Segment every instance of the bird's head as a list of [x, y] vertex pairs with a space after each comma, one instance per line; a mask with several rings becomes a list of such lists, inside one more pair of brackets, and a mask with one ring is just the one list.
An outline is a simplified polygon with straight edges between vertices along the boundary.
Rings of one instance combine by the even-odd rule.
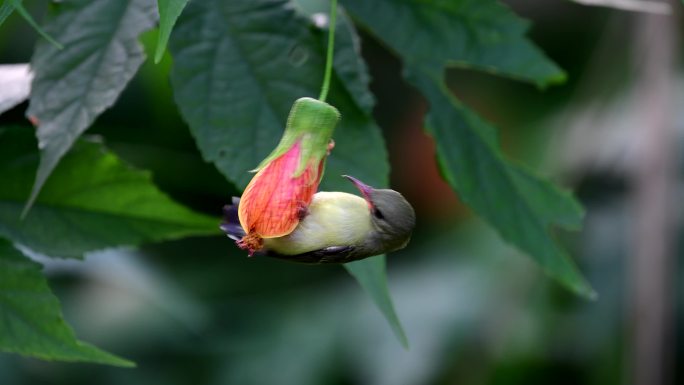
[[359, 190], [368, 203], [372, 222], [378, 233], [379, 240], [388, 251], [399, 249], [404, 247], [408, 242], [415, 224], [415, 214], [414, 210], [407, 200], [398, 192], [390, 189], [376, 189], [366, 184], [351, 176], [345, 175], [343, 176], [351, 181]]

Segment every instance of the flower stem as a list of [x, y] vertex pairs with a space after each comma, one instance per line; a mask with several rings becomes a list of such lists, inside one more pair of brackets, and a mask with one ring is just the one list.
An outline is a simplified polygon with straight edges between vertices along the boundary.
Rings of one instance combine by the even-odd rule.
[[324, 79], [319, 98], [320, 101], [325, 101], [329, 90], [332, 70], [334, 47], [334, 41], [336, 21], [337, 0], [331, 0], [331, 4], [329, 22], [329, 31], [326, 60]]

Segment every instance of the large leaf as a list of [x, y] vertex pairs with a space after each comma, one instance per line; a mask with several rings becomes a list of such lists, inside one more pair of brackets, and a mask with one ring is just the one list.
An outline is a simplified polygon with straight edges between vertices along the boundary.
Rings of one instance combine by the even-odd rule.
[[580, 227], [583, 215], [581, 207], [571, 196], [507, 160], [501, 153], [494, 128], [451, 96], [443, 80], [443, 68], [451, 66], [470, 67], [531, 82], [542, 87], [565, 79], [564, 73], [524, 36], [529, 25], [495, 0], [468, 0], [454, 1], [432, 0], [381, 0], [369, 2], [360, 0], [342, 0], [352, 14], [366, 27], [404, 60], [406, 78], [426, 96], [431, 107], [425, 123], [426, 129], [435, 139], [439, 161], [446, 179], [462, 199], [497, 229], [504, 239], [528, 253], [549, 274], [577, 293], [593, 298], [594, 293], [565, 252], [551, 236], [552, 225], [575, 229]]
[[524, 36], [530, 24], [518, 17], [505, 6], [494, 0], [341, 0], [350, 12], [367, 28], [401, 56], [407, 66], [424, 68], [440, 72], [445, 65], [480, 69], [486, 71], [532, 82], [540, 86], [561, 82], [566, 78], [561, 69], [546, 58], [540, 50]]
[[181, 13], [189, 0], [157, 0], [160, 20], [159, 23], [159, 35], [157, 45], [155, 52], [155, 63], [159, 63], [165, 51], [172, 29]]
[[65, 46], [62, 51], [42, 40], [37, 45], [31, 65], [35, 74], [28, 115], [38, 126], [37, 135], [41, 152], [41, 160], [27, 208], [31, 206], [45, 182], [60, 160], [78, 138], [104, 110], [111, 106], [133, 76], [145, 58], [143, 50], [137, 39], [139, 34], [155, 25], [156, 17], [156, 7], [153, 0], [75, 0], [52, 5], [45, 30]]
[[0, 191], [0, 234], [37, 252], [56, 257], [80, 257], [84, 252], [119, 245], [129, 245], [195, 235], [217, 234], [217, 220], [197, 214], [174, 202], [152, 184], [149, 173], [138, 171], [123, 163], [97, 143], [79, 141], [56, 169], [36, 201], [34, 208], [24, 220], [20, 219], [21, 208], [31, 188], [32, 176], [39, 158], [31, 128], [10, 128], [0, 131], [0, 173], [3, 187]]
[[22, 255], [7, 240], [0, 239], [0, 350], [48, 360], [75, 361], [91, 362], [128, 367], [135, 365], [131, 362], [103, 351], [91, 345], [77, 340], [72, 330], [63, 319], [58, 299], [51, 292], [41, 271], [41, 266]]
[[[584, 209], [574, 198], [570, 192], [561, 189], [520, 166], [508, 162], [507, 166], [511, 177], [514, 182], [517, 189], [517, 193], [527, 198], [527, 201], [535, 212], [539, 219], [548, 225], [555, 225], [570, 230], [579, 230], [582, 226], [584, 218]], [[488, 123], [482, 121], [480, 127], [488, 126]]]
[[490, 136], [492, 129], [486, 122], [451, 97], [446, 86], [439, 87], [435, 81], [412, 73], [408, 79], [421, 90], [430, 102], [430, 111], [426, 118], [425, 128], [435, 139], [440, 163], [447, 182], [456, 190], [464, 201], [497, 228], [502, 237], [531, 255], [546, 272], [577, 293], [589, 297], [595, 296], [594, 292], [565, 252], [555, 241], [550, 233], [551, 224], [577, 229], [584, 215], [581, 207], [568, 195], [504, 159], [496, 143]]
[[[172, 79], [176, 101], [184, 117], [188, 122], [205, 159], [214, 163], [224, 175], [241, 187], [245, 187], [252, 175], [245, 171], [252, 169], [271, 151], [281, 136], [290, 107], [297, 98], [304, 96], [317, 96], [323, 77], [325, 35], [315, 30], [308, 19], [296, 13], [286, 1], [235, 0], [228, 2], [213, 0], [190, 3], [182, 14], [170, 43], [174, 64]], [[334, 73], [329, 102], [340, 110], [342, 119], [335, 133], [336, 146], [327, 164], [326, 175], [321, 186], [324, 190], [353, 190], [352, 186], [341, 178], [340, 174], [351, 174], [372, 185], [385, 186], [389, 169], [386, 151], [379, 129], [370, 116], [374, 100], [367, 87], [368, 77], [365, 66], [361, 60], [358, 38], [350, 22], [342, 15], [340, 19], [334, 65]], [[378, 274], [363, 276], [360, 282], [364, 288], [385, 288], [371, 293], [399, 337], [403, 335], [384, 281], [384, 264], [378, 270], [377, 265], [384, 257], [357, 262], [359, 268], [366, 266]]]
[[[244, 188], [252, 176], [247, 170], [253, 169], [276, 145], [283, 131], [290, 107], [297, 98], [305, 96], [317, 96], [323, 76], [324, 52], [322, 34], [315, 30], [308, 19], [296, 13], [289, 5], [289, 1], [268, 1], [236, 0], [228, 2], [210, 0], [189, 3], [180, 18], [170, 42], [174, 63], [172, 78], [176, 102], [190, 127], [204, 158], [213, 163], [229, 179]], [[327, 178], [347, 172], [376, 185], [385, 184], [388, 171], [387, 158], [380, 132], [367, 111], [367, 106], [360, 107], [351, 96], [339, 76], [334, 74], [329, 101], [342, 113], [342, 119], [335, 133], [336, 147], [328, 165]], [[339, 56], [355, 54], [353, 49], [341, 50], [335, 63], [352, 61]]]

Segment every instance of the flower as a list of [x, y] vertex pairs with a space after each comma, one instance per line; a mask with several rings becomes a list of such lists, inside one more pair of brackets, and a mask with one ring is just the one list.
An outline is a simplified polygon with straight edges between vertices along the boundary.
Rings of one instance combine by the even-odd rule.
[[253, 171], [257, 172], [246, 188], [241, 198], [238, 213], [240, 223], [246, 235], [236, 243], [251, 255], [263, 247], [263, 239], [281, 237], [292, 232], [306, 213], [306, 209], [317, 189], [323, 173], [325, 159], [334, 145], [331, 136], [340, 116], [337, 110], [326, 103], [310, 98], [300, 98], [294, 104], [290, 112], [284, 134], [275, 150]]

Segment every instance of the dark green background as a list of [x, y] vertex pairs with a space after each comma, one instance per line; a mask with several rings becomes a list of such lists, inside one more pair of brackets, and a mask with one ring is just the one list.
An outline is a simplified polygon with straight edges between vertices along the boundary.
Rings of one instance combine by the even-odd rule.
[[[93, 365], [50, 363], [0, 353], [0, 384], [28, 384], [446, 384], [619, 384], [629, 381], [631, 332], [629, 319], [630, 189], [623, 175], [599, 169], [559, 172], [555, 136], [571, 123], [573, 109], [597, 100], [607, 102], [617, 100], [629, 89], [635, 15], [563, 2], [513, 1], [513, 9], [534, 23], [530, 37], [568, 73], [568, 83], [541, 92], [532, 86], [466, 70], [450, 70], [446, 79], [457, 96], [499, 127], [505, 153], [575, 189], [588, 211], [583, 232], [558, 234], [600, 297], [595, 303], [578, 298], [547, 277], [530, 260], [501, 242], [497, 235], [462, 205], [437, 173], [431, 142], [423, 136], [419, 124], [426, 105], [420, 96], [402, 80], [399, 60], [363, 32], [363, 50], [372, 78], [371, 87], [377, 98], [375, 116], [389, 146], [392, 187], [404, 193], [417, 209], [418, 226], [410, 246], [388, 257], [389, 281], [396, 307], [412, 345], [408, 352], [400, 346], [376, 308], [341, 267], [309, 267], [265, 259], [246, 259], [226, 238], [197, 238], [89, 255], [86, 262], [45, 260], [51, 286], [63, 303], [65, 316], [82, 339], [138, 363], [136, 370]], [[149, 59], [112, 109], [102, 115], [88, 133], [102, 135], [110, 148], [133, 165], [152, 171], [155, 184], [179, 201], [206, 214], [218, 216], [222, 205], [238, 192], [211, 165], [204, 163], [174, 104], [168, 78], [169, 58], [156, 66]], [[0, 63], [26, 62], [31, 54], [36, 34], [15, 14], [0, 28]], [[682, 381], [682, 332], [671, 341], [677, 380]], [[0, 118], [2, 124], [23, 123], [24, 103]], [[676, 287], [676, 330], [682, 331], [682, 289]], [[144, 36], [148, 57], [153, 53], [156, 36], [152, 31]]]

